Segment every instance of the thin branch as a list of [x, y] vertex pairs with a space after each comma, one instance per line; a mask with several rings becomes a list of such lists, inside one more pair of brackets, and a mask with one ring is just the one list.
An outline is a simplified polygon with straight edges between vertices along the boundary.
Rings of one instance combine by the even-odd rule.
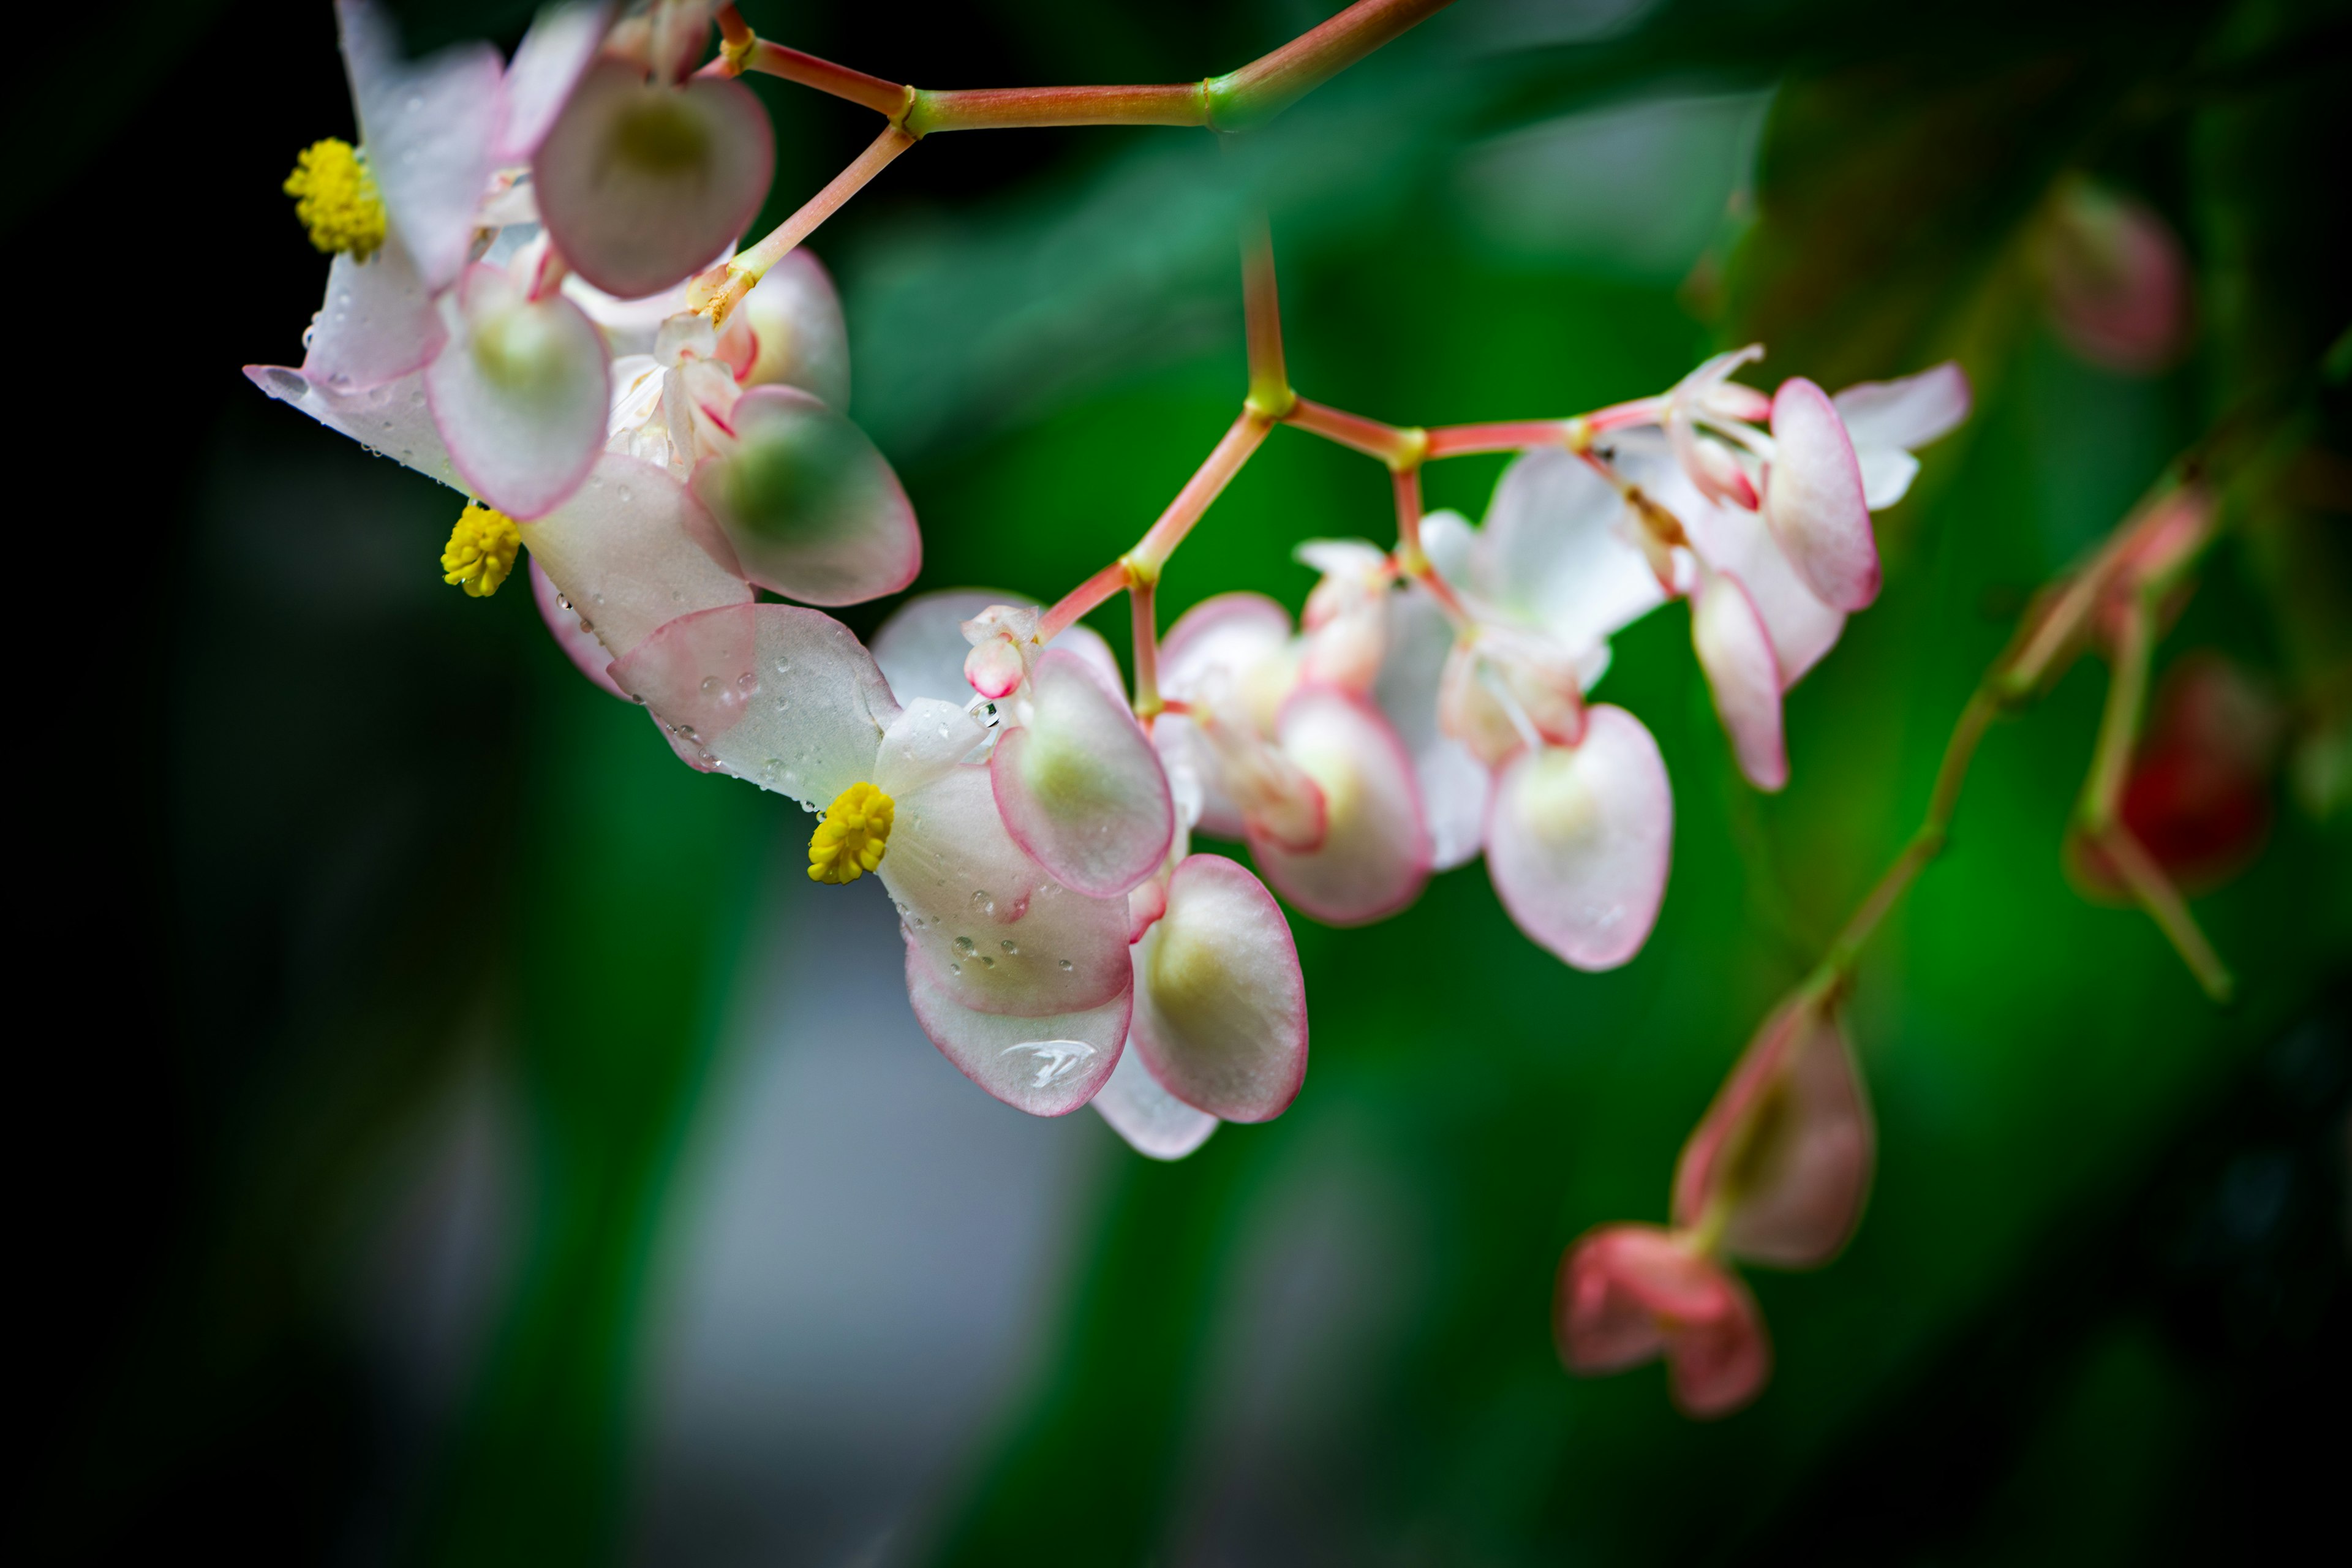
[[1148, 724], [1164, 706], [1158, 689], [1155, 580], [1145, 578], [1133, 581], [1129, 588], [1131, 605], [1134, 679], [1133, 707], [1138, 717]]
[[1286, 378], [1277, 283], [1268, 224], [1263, 211], [1255, 211], [1244, 222], [1241, 245], [1244, 291], [1245, 334], [1249, 379], [1247, 406], [1273, 420], [1287, 416], [1298, 401]]
[[1298, 397], [1282, 421], [1380, 460], [1397, 471], [1418, 467], [1425, 454], [1429, 434], [1418, 428], [1396, 426]]
[[1175, 548], [1262, 442], [1272, 422], [1245, 407], [1214, 449], [1127, 558], [1135, 570], [1155, 575]]
[[915, 138], [894, 124], [884, 131], [853, 163], [781, 225], [749, 249], [699, 275], [688, 290], [688, 307], [709, 315], [714, 327], [724, 325], [727, 316], [764, 274], [900, 154], [915, 144]]

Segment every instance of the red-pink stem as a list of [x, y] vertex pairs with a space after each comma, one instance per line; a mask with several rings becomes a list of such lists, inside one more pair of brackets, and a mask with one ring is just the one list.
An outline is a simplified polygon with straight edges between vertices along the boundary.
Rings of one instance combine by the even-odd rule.
[[1133, 707], [1138, 716], [1148, 723], [1161, 710], [1162, 702], [1158, 689], [1155, 581], [1139, 578], [1129, 585], [1131, 604], [1134, 677]]
[[814, 228], [916, 142], [913, 137], [895, 124], [887, 128], [853, 163], [782, 224], [754, 246], [698, 276], [688, 292], [689, 307], [709, 314], [715, 328], [723, 325], [729, 313], [772, 267], [799, 245]]
[[1128, 586], [1129, 576], [1127, 562], [1123, 558], [1103, 568], [1071, 591], [1046, 612], [1036, 633], [1041, 642], [1048, 641]]
[[1262, 442], [1271, 423], [1256, 412], [1245, 408], [1206, 459], [1128, 557], [1139, 572], [1155, 575], [1171, 552]]
[[1395, 470], [1417, 467], [1424, 454], [1427, 433], [1415, 428], [1396, 426], [1299, 397], [1283, 417], [1284, 422], [1381, 460]]
[[1428, 456], [1431, 459], [1498, 451], [1513, 451], [1565, 444], [1569, 421], [1557, 419], [1499, 422], [1434, 427], [1428, 431]]

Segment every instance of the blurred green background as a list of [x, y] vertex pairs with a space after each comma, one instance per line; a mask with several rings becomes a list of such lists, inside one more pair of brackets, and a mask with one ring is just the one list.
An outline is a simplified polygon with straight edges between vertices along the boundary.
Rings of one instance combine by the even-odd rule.
[[[2078, 556], [2222, 412], [2255, 408], [2288, 477], [2250, 487], [2159, 658], [2215, 647], [2269, 677], [2306, 731], [2345, 709], [2347, 394], [2318, 368], [2352, 318], [2341, 161], [2352, 137], [2346, 7], [2263, 0], [2199, 6], [1467, 0], [1239, 143], [1170, 130], [940, 136], [910, 153], [814, 242], [848, 300], [858, 418], [901, 469], [925, 526], [923, 588], [983, 584], [1050, 598], [1132, 542], [1230, 421], [1243, 387], [1234, 218], [1254, 199], [1271, 209], [1295, 384], [1313, 397], [1405, 424], [1560, 414], [1663, 388], [1715, 346], [1765, 338], [1770, 372], [1843, 384], [1964, 358], [1980, 404], [1881, 527], [1888, 587], [1788, 704], [1793, 784], [1768, 799], [1737, 780], [1675, 605], [1623, 635], [1602, 689], [1656, 734], [1675, 786], [1675, 871], [1656, 935], [1621, 972], [1572, 973], [1517, 935], [1477, 865], [1438, 878], [1405, 917], [1349, 933], [1295, 920], [1314, 1020], [1311, 1071], [1295, 1109], [1167, 1167], [1135, 1157], [1091, 1115], [1034, 1122], [967, 1086], [913, 1028], [884, 901], [795, 877], [807, 824], [787, 802], [679, 767], [644, 718], [577, 678], [520, 593], [467, 601], [433, 569], [455, 499], [262, 400], [236, 366], [296, 357], [321, 273], [275, 188], [299, 145], [352, 130], [325, 5], [132, 5], [117, 67], [93, 79], [69, 31], [26, 57], [15, 143], [58, 150], [11, 172], [5, 215], [26, 289], [56, 289], [42, 245], [138, 267], [37, 417], [79, 438], [115, 594], [67, 679], [139, 711], [138, 742], [47, 747], [24, 877], [47, 900], [28, 978], [82, 1003], [65, 1030], [25, 1029], [16, 1161], [30, 1447], [8, 1513], [18, 1560], [131, 1561], [219, 1539], [249, 1559], [382, 1563], [1561, 1563], [2265, 1559], [2339, 1518], [2352, 1375], [2349, 829], [2286, 789], [2262, 858], [2196, 910], [2242, 982], [2239, 1005], [2212, 1009], [2145, 918], [2077, 898], [2058, 858], [2105, 688], [2091, 662], [1985, 743], [1948, 851], [1868, 955], [1852, 1014], [1883, 1137], [1877, 1190], [1850, 1252], [1818, 1274], [1753, 1276], [1779, 1354], [1763, 1400], [1719, 1425], [1676, 1416], [1657, 1369], [1580, 1383], [1553, 1359], [1548, 1310], [1561, 1249], [1596, 1222], [1663, 1218], [1674, 1154], [1763, 1011], [1804, 969], [1917, 818], [1947, 731], [2034, 587]], [[1320, 18], [1311, 0], [1106, 5], [990, 0], [937, 11], [744, 4], [762, 32], [926, 86], [1192, 78], [1231, 68]], [[2054, 180], [2079, 169], [2138, 195], [2178, 229], [2198, 270], [2200, 336], [2178, 368], [2132, 379], [2082, 364], [2049, 331], [2023, 247]], [[1391, 528], [1376, 466], [1278, 430], [1171, 565], [1162, 614], [1237, 586], [1303, 601], [1297, 541]], [[772, 223], [872, 135], [870, 116], [762, 80], [781, 144]], [[415, 0], [411, 41], [520, 35], [528, 6]], [[1433, 468], [1430, 503], [1481, 512], [1500, 458]], [[172, 259], [91, 222], [131, 176]]]

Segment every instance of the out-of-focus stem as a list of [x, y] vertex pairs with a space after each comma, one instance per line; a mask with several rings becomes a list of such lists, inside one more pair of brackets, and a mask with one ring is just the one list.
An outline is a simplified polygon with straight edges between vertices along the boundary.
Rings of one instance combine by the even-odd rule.
[[2145, 912], [2156, 922], [2210, 999], [2217, 1004], [2228, 1003], [2234, 990], [2234, 979], [2202, 932], [2179, 892], [2129, 828], [2117, 820], [2091, 839], [2120, 874]]
[[915, 138], [895, 125], [887, 128], [852, 163], [786, 220], [751, 248], [698, 276], [688, 289], [688, 308], [709, 315], [714, 327], [722, 326], [730, 311], [770, 268], [793, 249], [828, 216], [915, 142]]
[[1426, 456], [1430, 434], [1417, 427], [1399, 427], [1297, 396], [1282, 421], [1380, 460], [1397, 472], [1417, 468]]
[[1150, 125], [1201, 127], [1210, 123], [1203, 82], [1169, 84], [913, 90], [903, 121], [918, 136], [945, 132], [1089, 125]]
[[2099, 731], [2079, 810], [2082, 827], [2094, 836], [2104, 834], [2116, 820], [2145, 701], [2148, 672], [2153, 655], [2154, 611], [2146, 592], [2140, 593], [2124, 612], [2113, 659], [2112, 673]]
[[1328, 79], [1448, 5], [1452, 0], [1362, 0], [1285, 46], [1239, 69], [1203, 84], [1208, 105], [1207, 123], [1221, 131], [1236, 131], [1265, 122]]
[[1397, 516], [1398, 540], [1392, 557], [1400, 573], [1424, 587], [1458, 631], [1471, 626], [1473, 619], [1458, 596], [1434, 567], [1421, 546], [1423, 502], [1419, 468], [1415, 467], [1392, 470], [1392, 488]]
[[1136, 715], [1148, 725], [1163, 708], [1157, 683], [1157, 641], [1155, 599], [1156, 579], [1137, 577], [1129, 586], [1131, 606], [1134, 677], [1133, 705]]
[[1801, 988], [1805, 994], [1819, 996], [1843, 988], [1861, 951], [1924, 868], [1940, 853], [1948, 840], [1948, 829], [1969, 767], [1986, 731], [2003, 704], [1988, 682], [1972, 694], [1947, 744], [1923, 820], [1903, 850], [1855, 911]]
[[1298, 401], [1287, 381], [1282, 335], [1277, 283], [1267, 220], [1262, 211], [1255, 211], [1244, 221], [1241, 244], [1244, 290], [1245, 331], [1249, 380], [1246, 406], [1269, 419], [1284, 419]]
[[916, 94], [909, 88], [763, 38], [753, 37], [744, 46], [730, 37], [721, 54], [696, 74], [709, 76], [734, 76], [749, 71], [778, 77], [858, 104], [896, 120], [908, 112]]

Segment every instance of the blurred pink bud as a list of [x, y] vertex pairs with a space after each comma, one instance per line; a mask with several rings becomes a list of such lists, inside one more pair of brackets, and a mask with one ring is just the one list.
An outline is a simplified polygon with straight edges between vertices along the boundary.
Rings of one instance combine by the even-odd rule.
[[2171, 226], [2147, 204], [2081, 177], [2063, 180], [2054, 191], [2037, 236], [2035, 249], [2052, 324], [2071, 349], [2089, 363], [2126, 374], [2149, 374], [2173, 363], [2187, 346], [2192, 324], [2191, 280], [2188, 258]]
[[1878, 595], [1881, 573], [1861, 468], [1848, 430], [1827, 395], [1809, 379], [1794, 378], [1783, 383], [1772, 403], [1773, 460], [1766, 479], [1763, 512], [1769, 529], [1806, 584], [1824, 604], [1847, 614], [1867, 606]]
[[1752, 1298], [1740, 1279], [1686, 1236], [1644, 1225], [1601, 1226], [1580, 1240], [1564, 1258], [1555, 1292], [1555, 1336], [1559, 1356], [1570, 1371], [1588, 1376], [1622, 1370], [1663, 1354], [1667, 1361], [1676, 1405], [1694, 1417], [1710, 1418], [1729, 1414], [1753, 1400], [1769, 1378], [1771, 1363], [1769, 1342]]
[[1305, 605], [1302, 624], [1305, 635], [1299, 667], [1300, 679], [1331, 685], [1360, 694], [1369, 692], [1379, 674], [1385, 652], [1394, 567], [1385, 552], [1360, 541], [1312, 540], [1297, 547], [1296, 557], [1323, 574]]
[[[2207, 891], [2235, 877], [2258, 855], [2272, 821], [2270, 781], [2284, 734], [2284, 714], [2273, 693], [2224, 657], [2203, 651], [2186, 656], [2166, 675], [2155, 700], [2150, 724], [2125, 784], [2118, 815], [2148, 855], [2184, 891]], [[2098, 847], [2076, 837], [2069, 839], [2068, 865], [2083, 891], [2103, 899], [2129, 900], [2128, 887]]]
[[1810, 1268], [1830, 1260], [1850, 1237], [1868, 1193], [1874, 1160], [1874, 1131], [1867, 1097], [1840, 1023], [1832, 1007], [1801, 998], [1777, 1011], [1760, 1029], [1684, 1148], [1675, 1175], [1673, 1211], [1679, 1227], [1705, 1230], [1719, 1223], [1722, 1251], [1735, 1257], [1783, 1268]]
[[1030, 665], [1041, 651], [1037, 639], [1040, 619], [1036, 610], [996, 605], [963, 623], [962, 632], [971, 647], [964, 661], [964, 675], [975, 691], [992, 701], [1007, 699], [1027, 679]]
[[1787, 784], [1789, 769], [1782, 728], [1781, 679], [1775, 651], [1762, 617], [1743, 584], [1728, 572], [1717, 572], [1701, 563], [1691, 597], [1692, 632], [1696, 651], [1743, 774], [1759, 789], [1776, 793]]

